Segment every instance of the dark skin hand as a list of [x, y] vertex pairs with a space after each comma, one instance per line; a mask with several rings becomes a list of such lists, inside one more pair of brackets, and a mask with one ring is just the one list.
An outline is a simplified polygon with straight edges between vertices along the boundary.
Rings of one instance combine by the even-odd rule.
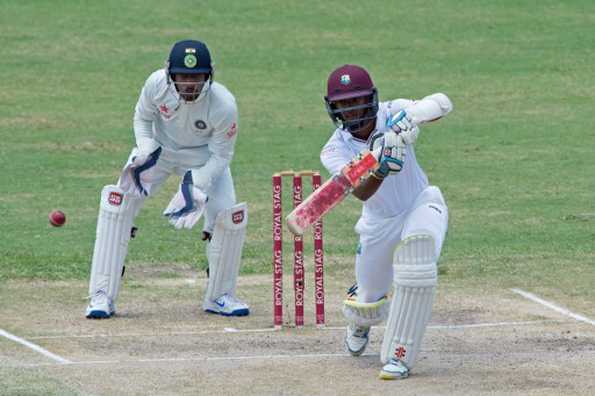
[[362, 201], [367, 201], [378, 189], [382, 183], [383, 179], [379, 179], [374, 176], [371, 176], [366, 179], [357, 187], [353, 190], [352, 194], [357, 198]]

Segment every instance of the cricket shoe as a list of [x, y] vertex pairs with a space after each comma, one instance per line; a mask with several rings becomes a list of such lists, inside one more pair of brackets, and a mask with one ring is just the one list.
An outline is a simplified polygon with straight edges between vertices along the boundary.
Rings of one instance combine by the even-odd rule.
[[207, 301], [203, 304], [203, 308], [206, 312], [223, 315], [224, 316], [244, 316], [249, 315], [249, 309], [248, 305], [236, 298], [227, 294], [225, 294], [215, 300], [211, 301]]
[[369, 339], [370, 326], [358, 326], [354, 324], [348, 324], [345, 340], [345, 345], [349, 353], [353, 356], [360, 356], [364, 351], [368, 343]]
[[105, 319], [109, 318], [115, 314], [115, 307], [113, 303], [107, 296], [104, 292], [100, 290], [95, 295], [91, 297], [91, 300], [86, 310], [86, 318], [93, 319]]
[[391, 358], [386, 365], [385, 364], [380, 372], [379, 378], [383, 380], [387, 380], [404, 379], [408, 377], [409, 373], [409, 369], [401, 361], [397, 359]]

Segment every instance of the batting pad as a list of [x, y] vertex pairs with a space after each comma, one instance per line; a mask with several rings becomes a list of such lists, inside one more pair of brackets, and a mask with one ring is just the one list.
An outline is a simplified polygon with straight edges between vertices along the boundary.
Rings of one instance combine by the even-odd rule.
[[388, 314], [390, 304], [388, 304], [387, 297], [385, 296], [378, 301], [370, 303], [358, 302], [352, 298], [346, 299], [344, 302], [343, 313], [347, 321], [357, 326], [370, 326], [375, 325], [385, 320]]
[[394, 256], [394, 277], [395, 289], [381, 350], [381, 361], [386, 364], [390, 358], [398, 359], [411, 369], [415, 363], [427, 325], [430, 319], [437, 280], [437, 261], [434, 239], [428, 235], [415, 235], [405, 239], [397, 246]]
[[97, 224], [95, 245], [93, 255], [89, 288], [90, 297], [94, 295], [101, 290], [114, 302], [117, 297], [119, 290], [123, 265], [127, 252], [133, 220], [143, 204], [143, 199], [130, 196], [117, 186], [109, 185], [103, 188], [101, 195], [100, 207]]
[[235, 293], [245, 235], [246, 227], [248, 219], [247, 203], [240, 203], [228, 209], [223, 210], [217, 215], [211, 241], [207, 244], [207, 256], [209, 264], [209, 277], [207, 289], [205, 296], [205, 301], [213, 301], [224, 294], [235, 296]]

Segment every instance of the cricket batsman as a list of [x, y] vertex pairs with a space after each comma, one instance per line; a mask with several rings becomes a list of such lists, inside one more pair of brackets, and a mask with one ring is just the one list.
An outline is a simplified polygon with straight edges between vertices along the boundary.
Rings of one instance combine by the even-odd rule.
[[[452, 111], [453, 106], [449, 98], [441, 93], [436, 93], [419, 100], [400, 99], [384, 102], [378, 102], [378, 93], [368, 72], [360, 66], [344, 65], [331, 72], [327, 82], [326, 108], [337, 129], [321, 151], [321, 161], [330, 174], [337, 174], [356, 155], [366, 149], [378, 153], [378, 169], [354, 189], [353, 194], [364, 202], [362, 213], [355, 227], [360, 239], [355, 260], [356, 284], [349, 290], [343, 311], [348, 323], [345, 344], [351, 356], [360, 356], [368, 344], [370, 328], [388, 318], [381, 351], [381, 360], [384, 365], [380, 373], [380, 379], [405, 379], [414, 366], [431, 313], [437, 281], [437, 263], [447, 230], [448, 210], [440, 189], [429, 184], [428, 178], [416, 160], [414, 148], [421, 124], [438, 120]], [[387, 295], [394, 284], [393, 301], [388, 301]]]
[[136, 143], [116, 185], [107, 185], [102, 189], [89, 287], [90, 302], [86, 310], [86, 318], [109, 318], [116, 313], [115, 305], [118, 294], [133, 223], [146, 198], [154, 195], [170, 175], [181, 176], [181, 185], [163, 214], [176, 229], [192, 229], [204, 213], [202, 237], [206, 242], [209, 278], [203, 304], [204, 311], [229, 316], [249, 315], [249, 307], [237, 298], [235, 292], [247, 221], [247, 208], [245, 203], [237, 204], [230, 167], [238, 132], [238, 113], [235, 98], [225, 87], [213, 80], [214, 71], [209, 50], [202, 41], [184, 40], [173, 45], [165, 67], [152, 73], [146, 81], [136, 105], [133, 124]]

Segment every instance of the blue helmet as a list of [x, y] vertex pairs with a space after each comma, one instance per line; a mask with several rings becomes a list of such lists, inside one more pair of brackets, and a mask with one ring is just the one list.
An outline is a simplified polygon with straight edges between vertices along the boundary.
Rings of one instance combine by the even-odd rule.
[[195, 40], [184, 40], [175, 43], [170, 52], [167, 66], [167, 70], [170, 77], [175, 74], [196, 74], [203, 73], [208, 74], [208, 78], [211, 79], [213, 74], [213, 70], [210, 52], [207, 47], [203, 42]]

